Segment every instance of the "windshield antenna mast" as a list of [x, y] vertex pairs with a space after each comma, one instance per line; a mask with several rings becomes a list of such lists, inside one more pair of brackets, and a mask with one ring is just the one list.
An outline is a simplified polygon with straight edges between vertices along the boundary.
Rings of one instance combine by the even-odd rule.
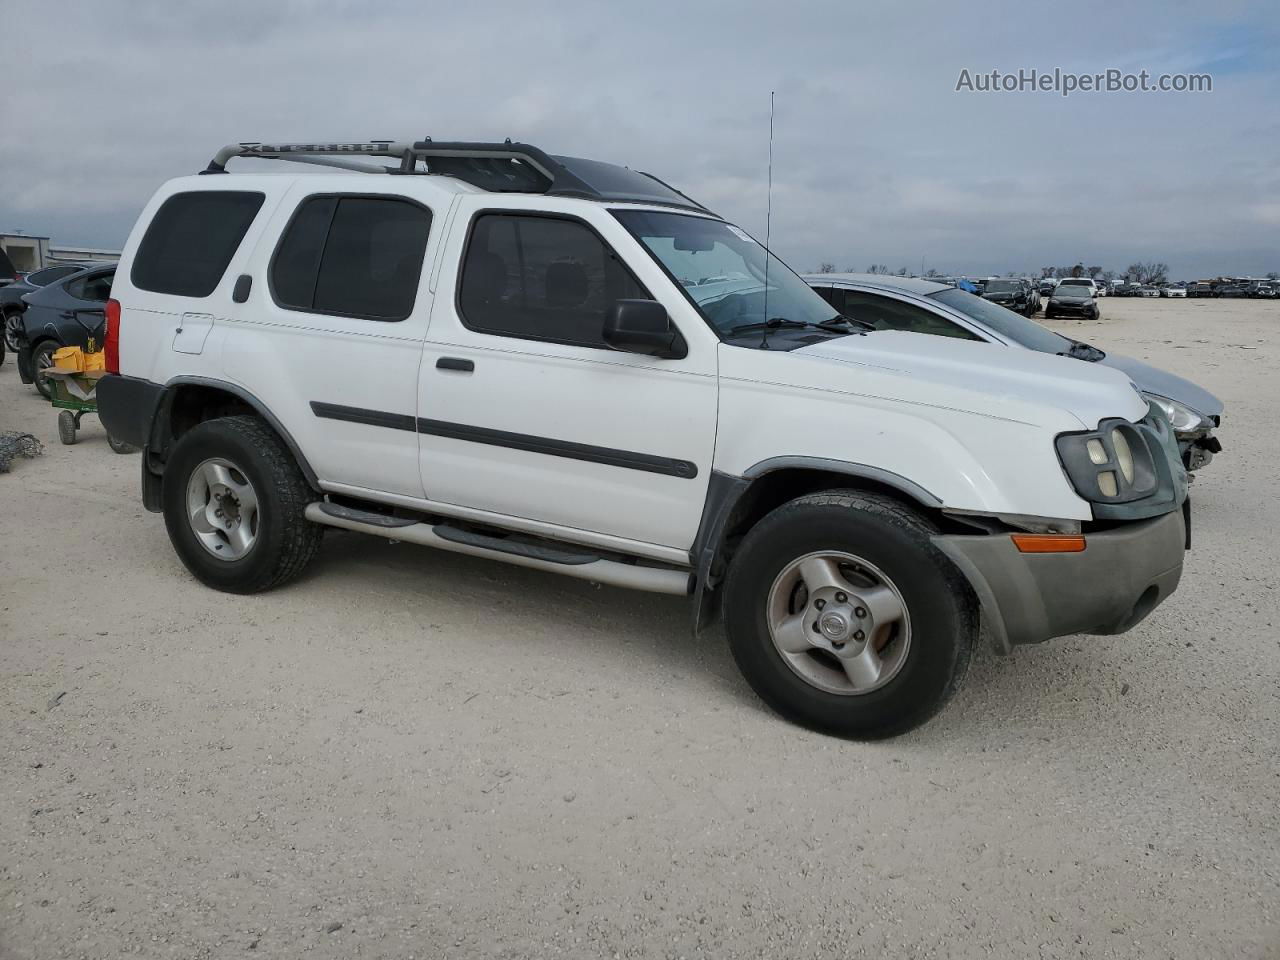
[[768, 310], [769, 280], [771, 225], [772, 160], [773, 133], [774, 123], [774, 103], [775, 91], [770, 91], [770, 107], [768, 153], [767, 193], [766, 198], [766, 238], [764, 247], [766, 256], [764, 280], [764, 299], [763, 303], [764, 325], [762, 329], [761, 349], [768, 349], [769, 314]]

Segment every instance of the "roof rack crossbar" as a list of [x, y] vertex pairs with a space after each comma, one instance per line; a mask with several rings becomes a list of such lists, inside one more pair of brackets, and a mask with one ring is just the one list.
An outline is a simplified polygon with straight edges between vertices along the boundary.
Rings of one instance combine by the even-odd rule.
[[416, 141], [375, 140], [360, 142], [304, 143], [278, 143], [240, 142], [220, 148], [202, 174], [225, 173], [227, 161], [240, 156], [318, 164], [363, 172], [385, 172], [346, 159], [363, 156], [398, 159], [399, 167], [385, 167], [387, 173], [413, 174], [420, 160], [426, 167], [425, 172], [455, 177], [482, 189], [500, 192], [535, 192], [555, 196], [600, 200], [641, 200], [705, 211], [705, 207], [651, 174], [638, 173], [683, 200], [679, 201], [605, 193], [582, 178], [568, 163], [591, 163], [595, 162], [553, 157], [534, 145], [517, 142], [443, 142], [427, 138]]

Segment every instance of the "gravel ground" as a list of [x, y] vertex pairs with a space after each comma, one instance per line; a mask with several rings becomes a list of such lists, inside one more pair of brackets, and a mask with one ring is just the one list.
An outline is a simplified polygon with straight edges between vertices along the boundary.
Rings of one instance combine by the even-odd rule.
[[75, 447], [58, 446], [54, 413], [19, 381], [12, 358], [0, 370], [0, 428], [34, 430], [48, 450], [0, 479], [0, 957], [663, 957], [1280, 957], [1280, 573], [1277, 411], [1280, 407], [1279, 302], [1105, 300], [1103, 322], [1053, 325], [1199, 380], [1226, 400], [1225, 452], [1194, 484], [1195, 538], [1180, 591], [1139, 628], [1119, 638], [1068, 638], [1002, 658], [980, 652], [959, 695], [935, 722], [899, 740], [871, 745], [833, 740], [792, 727], [765, 710], [737, 675], [720, 634], [690, 639], [686, 604], [350, 534], [330, 533], [319, 560], [299, 583], [267, 595], [239, 599], [198, 587], [176, 561], [160, 518], [140, 508], [137, 458], [111, 454], [93, 417]]

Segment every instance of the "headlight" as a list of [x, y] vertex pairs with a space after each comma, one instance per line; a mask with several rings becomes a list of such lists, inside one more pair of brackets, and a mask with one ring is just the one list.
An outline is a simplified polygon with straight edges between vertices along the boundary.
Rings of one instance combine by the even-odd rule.
[[1152, 451], [1145, 437], [1135, 425], [1123, 420], [1111, 420], [1103, 423], [1097, 431], [1060, 435], [1056, 441], [1059, 457], [1076, 491], [1085, 499], [1097, 503], [1124, 503], [1146, 497], [1155, 491], [1159, 483], [1154, 456], [1161, 451]]
[[1179, 433], [1195, 431], [1205, 424], [1201, 414], [1183, 404], [1173, 400], [1153, 394], [1143, 393], [1143, 398], [1158, 406], [1168, 419], [1174, 431]]

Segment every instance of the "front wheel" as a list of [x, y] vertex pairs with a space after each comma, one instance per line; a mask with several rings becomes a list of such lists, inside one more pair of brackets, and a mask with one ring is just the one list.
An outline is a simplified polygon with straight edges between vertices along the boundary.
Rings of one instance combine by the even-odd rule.
[[3, 324], [3, 342], [15, 355], [19, 349], [18, 330], [21, 323], [21, 312], [12, 312], [4, 315]]
[[952, 696], [966, 670], [977, 631], [976, 605], [966, 581], [929, 539], [934, 531], [922, 516], [886, 496], [851, 489], [804, 496], [772, 511], [747, 534], [733, 560], [726, 586], [726, 627], [732, 654], [745, 678], [760, 697], [781, 714], [802, 725], [839, 736], [870, 739], [896, 735], [926, 722]]
[[278, 436], [264, 422], [253, 416], [233, 416], [201, 422], [179, 438], [163, 474], [163, 512], [171, 541], [182, 562], [198, 580], [216, 589], [243, 595], [275, 587], [298, 575], [318, 550], [322, 530], [303, 516], [306, 506], [314, 497], [292, 456]]

